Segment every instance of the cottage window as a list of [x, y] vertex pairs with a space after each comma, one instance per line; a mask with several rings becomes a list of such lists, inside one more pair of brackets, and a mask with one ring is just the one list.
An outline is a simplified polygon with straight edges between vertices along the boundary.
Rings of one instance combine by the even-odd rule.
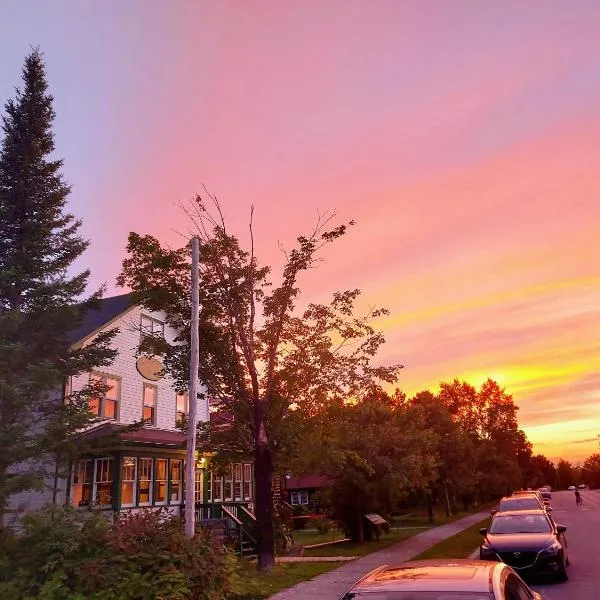
[[223, 477], [213, 474], [213, 501], [223, 501]]
[[203, 502], [203, 470], [199, 468], [196, 468], [195, 473], [195, 502]]
[[186, 417], [188, 413], [188, 396], [187, 392], [180, 391], [176, 393], [176, 423], [180, 423], [184, 422]]
[[291, 503], [293, 505], [307, 505], [309, 500], [308, 495], [308, 490], [300, 490], [298, 491], [293, 491], [290, 493]]
[[248, 463], [243, 465], [244, 469], [243, 494], [244, 500], [252, 500], [252, 464]]
[[144, 383], [143, 386], [143, 412], [142, 417], [144, 421], [152, 425], [156, 425], [156, 414], [157, 394], [158, 390], [157, 386]]
[[139, 458], [139, 465], [138, 475], [139, 479], [139, 506], [147, 506], [151, 504], [152, 500], [153, 461], [153, 458]]
[[143, 342], [145, 337], [164, 337], [164, 324], [162, 321], [158, 320], [146, 315], [141, 314], [141, 319], [140, 325], [141, 333], [141, 342]]
[[76, 507], [89, 505], [91, 500], [92, 494], [93, 472], [91, 460], [78, 460], [73, 463], [71, 487], [71, 504]]
[[234, 466], [234, 500], [242, 500], [242, 474], [243, 472], [241, 463], [236, 463]]
[[136, 506], [136, 473], [137, 459], [134, 457], [123, 457], [121, 463], [121, 506], [126, 507]]
[[182, 487], [181, 483], [182, 479], [182, 460], [170, 460], [170, 503], [175, 504], [181, 503], [182, 497]]
[[105, 392], [96, 394], [90, 398], [88, 403], [90, 411], [98, 417], [115, 420], [118, 420], [118, 414], [120, 391], [120, 379], [109, 375], [93, 373], [90, 376], [90, 384], [99, 385], [106, 387]]
[[156, 459], [155, 476], [154, 501], [155, 504], [166, 504], [167, 496], [167, 459]]
[[212, 482], [213, 484], [213, 479], [212, 472], [209, 472], [207, 476], [207, 488], [206, 492], [207, 494], [207, 502], [212, 502], [213, 498], [212, 489], [213, 491]]
[[233, 484], [232, 475], [232, 467], [228, 466], [225, 474], [224, 483], [224, 500], [233, 500], [232, 493], [232, 482]]
[[96, 459], [95, 486], [94, 501], [101, 506], [108, 506], [112, 504], [113, 469], [113, 458], [102, 458]]

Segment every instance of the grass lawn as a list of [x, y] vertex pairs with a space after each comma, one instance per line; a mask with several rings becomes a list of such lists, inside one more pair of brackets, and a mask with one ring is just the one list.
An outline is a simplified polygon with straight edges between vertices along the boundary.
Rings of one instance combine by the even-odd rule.
[[458, 511], [449, 518], [444, 514], [434, 514], [434, 524], [429, 524], [427, 513], [421, 509], [406, 515], [398, 516], [393, 517], [391, 527], [437, 527], [454, 521], [479, 511], [491, 510], [496, 506], [497, 501], [480, 504], [477, 508], [473, 508], [469, 511]]
[[344, 539], [344, 532], [339, 530], [331, 530], [324, 534], [320, 534], [314, 529], [306, 529], [304, 530], [296, 530], [292, 532], [293, 539], [295, 544], [304, 546], [329, 542], [337, 540]]
[[489, 517], [466, 529], [442, 541], [415, 557], [415, 560], [425, 559], [448, 558], [468, 558], [471, 553], [478, 547], [481, 542], [482, 537], [479, 532], [480, 528], [489, 526]]
[[255, 564], [242, 561], [238, 572], [241, 579], [236, 597], [242, 600], [260, 600], [268, 597], [283, 589], [291, 587], [300, 582], [310, 580], [316, 576], [345, 564], [341, 562], [301, 563], [277, 563], [268, 573], [259, 573]]
[[363, 556], [390, 546], [396, 543], [423, 531], [422, 529], [404, 529], [392, 531], [388, 534], [382, 534], [379, 541], [371, 541], [360, 544], [347, 542], [325, 547], [304, 550], [303, 556]]

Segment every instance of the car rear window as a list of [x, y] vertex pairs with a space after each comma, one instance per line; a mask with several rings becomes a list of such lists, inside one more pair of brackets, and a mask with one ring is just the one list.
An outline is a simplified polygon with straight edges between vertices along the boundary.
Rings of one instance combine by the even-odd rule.
[[542, 514], [524, 515], [506, 515], [499, 513], [493, 518], [488, 531], [492, 534], [527, 533], [550, 533], [552, 529], [547, 519]]
[[515, 510], [540, 509], [540, 502], [534, 497], [526, 497], [522, 498], [517, 498], [504, 500], [500, 502], [500, 510], [506, 511], [509, 510]]

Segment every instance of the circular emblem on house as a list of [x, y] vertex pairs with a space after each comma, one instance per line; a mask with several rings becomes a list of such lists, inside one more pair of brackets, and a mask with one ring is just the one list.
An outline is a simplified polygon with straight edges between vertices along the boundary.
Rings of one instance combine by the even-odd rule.
[[139, 373], [145, 378], [152, 381], [157, 381], [163, 377], [163, 364], [158, 359], [141, 356], [136, 360], [136, 367]]

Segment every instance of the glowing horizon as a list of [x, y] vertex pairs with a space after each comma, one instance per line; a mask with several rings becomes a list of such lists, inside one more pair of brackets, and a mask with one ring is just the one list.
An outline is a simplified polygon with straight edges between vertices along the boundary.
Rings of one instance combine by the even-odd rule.
[[323, 265], [302, 277], [303, 301], [323, 301], [333, 290], [361, 288], [363, 305], [387, 306], [392, 314], [379, 322], [388, 338], [380, 360], [405, 364], [398, 386], [410, 394], [456, 377], [478, 384], [489, 376], [505, 386], [519, 407], [519, 422], [538, 453], [580, 461], [597, 450], [600, 430], [600, 201], [600, 62], [600, 3], [586, 0], [563, 6], [540, 2], [460, 3], [377, 2], [322, 0], [295, 4], [266, 2], [166, 3], [108, 0], [100, 4], [23, 0], [2, 15], [6, 30], [0, 38], [4, 69], [0, 76], [0, 103], [13, 95], [25, 53], [38, 43], [46, 57], [50, 89], [55, 97], [57, 155], [64, 158], [63, 174], [73, 187], [70, 205], [92, 243], [81, 266], [92, 266], [93, 287], [105, 282], [113, 294], [129, 230], [149, 234], [176, 246], [187, 226], [176, 202], [193, 197], [203, 183], [220, 198], [231, 229], [246, 240], [249, 208], [253, 203], [257, 252], [262, 263], [281, 265], [279, 241], [289, 246], [313, 224], [318, 210], [336, 209], [340, 221], [356, 220], [357, 227], [325, 253]]

